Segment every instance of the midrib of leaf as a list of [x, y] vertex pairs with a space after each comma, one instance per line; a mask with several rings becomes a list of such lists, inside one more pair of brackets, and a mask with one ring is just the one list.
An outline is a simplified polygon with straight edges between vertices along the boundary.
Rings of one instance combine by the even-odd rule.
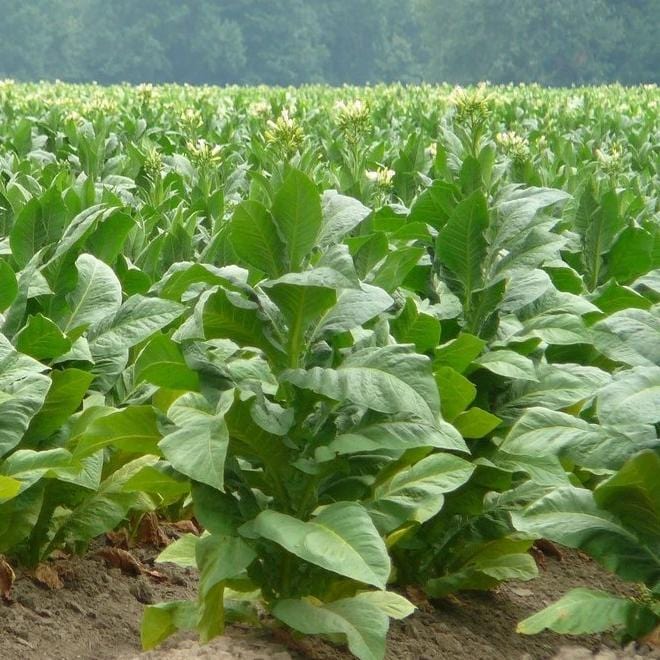
[[90, 277], [87, 285], [78, 303], [72, 312], [69, 321], [66, 325], [65, 332], [68, 332], [71, 328], [71, 324], [73, 320], [79, 311], [89, 292], [91, 288], [97, 268], [97, 264], [98, 263], [94, 262], [93, 267], [93, 271]]
[[277, 277], [280, 273], [280, 268], [277, 259], [276, 254], [272, 252], [268, 239], [266, 235], [262, 230], [260, 223], [254, 223], [253, 227], [254, 226], [261, 239], [263, 243], [266, 247], [266, 251], [269, 261], [271, 262], [272, 274], [273, 277]]
[[[150, 434], [145, 434], [129, 433], [117, 436], [113, 436], [110, 442], [105, 439], [101, 441], [94, 442], [86, 447], [86, 451], [94, 450], [92, 453], [110, 444], [131, 440], [136, 440], [134, 441], [143, 440], [148, 441], [157, 436]], [[107, 436], [103, 437], [107, 439]]]
[[335, 539], [339, 540], [342, 545], [350, 550], [351, 554], [367, 569], [371, 576], [380, 581], [378, 577], [356, 549], [343, 537], [332, 529], [318, 522], [312, 521], [311, 524], [329, 534]]
[[302, 290], [302, 294], [293, 325], [290, 329], [289, 353], [289, 368], [297, 368], [299, 365], [301, 336], [302, 332], [302, 310], [304, 310], [307, 293], [307, 289], [303, 286]]
[[592, 274], [590, 286], [590, 291], [596, 288], [598, 282], [600, 271], [600, 264], [601, 260], [600, 256], [602, 244], [603, 227], [604, 223], [601, 214], [601, 218], [597, 224], [597, 228], [595, 246], [595, 254], [592, 255], [592, 259], [591, 274]]
[[290, 248], [291, 252], [289, 256], [289, 267], [292, 271], [295, 267], [294, 260], [294, 251], [297, 252], [298, 237], [300, 230], [299, 214], [298, 209], [300, 209], [301, 193], [300, 189], [297, 186], [296, 193], [296, 204], [295, 211], [292, 215], [294, 221], [292, 231], [292, 239]]
[[[224, 474], [218, 472], [216, 465], [214, 460], [210, 460], [211, 467], [212, 471], [215, 476], [216, 482], [220, 484], [224, 484]], [[212, 436], [213, 436], [211, 425], [209, 423], [208, 438], [207, 443], [208, 453], [209, 457], [214, 457], [214, 452]]]
[[[610, 533], [615, 530], [619, 535], [636, 544], [642, 546], [638, 538], [627, 530], [614, 522], [590, 513], [570, 511], [553, 510], [549, 512], [536, 513], [532, 514], [534, 519], [550, 519], [555, 517], [559, 514], [565, 519], [576, 517], [585, 518], [590, 521], [596, 521], [598, 524], [594, 526], [602, 528], [598, 531]], [[660, 566], [660, 558], [657, 562]]]

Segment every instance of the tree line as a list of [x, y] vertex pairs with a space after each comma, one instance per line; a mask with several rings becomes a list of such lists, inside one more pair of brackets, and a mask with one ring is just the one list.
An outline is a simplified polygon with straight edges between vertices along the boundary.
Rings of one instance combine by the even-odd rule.
[[485, 79], [495, 83], [526, 82], [560, 85], [617, 81], [628, 84], [659, 81], [660, 53], [656, 32], [660, 21], [659, 0], [396, 0], [139, 0], [0, 0], [0, 76], [26, 80], [59, 78], [66, 81], [131, 82], [187, 82], [197, 84], [263, 84], [342, 83], [444, 81], [467, 84]]

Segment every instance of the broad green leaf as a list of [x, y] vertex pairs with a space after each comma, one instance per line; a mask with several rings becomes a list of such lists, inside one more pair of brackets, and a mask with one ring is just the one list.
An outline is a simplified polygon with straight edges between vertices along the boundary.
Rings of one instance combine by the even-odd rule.
[[145, 381], [160, 387], [164, 387], [176, 390], [197, 390], [199, 386], [199, 378], [196, 372], [189, 368], [184, 359], [180, 346], [164, 334], [159, 334], [154, 336], [140, 353], [135, 362], [134, 369], [134, 376], [136, 384]]
[[440, 322], [434, 317], [419, 310], [418, 306], [412, 298], [408, 298], [399, 316], [390, 322], [391, 331], [399, 343], [413, 343], [419, 353], [426, 353], [432, 351], [439, 344], [441, 333]]
[[537, 381], [536, 372], [533, 361], [511, 350], [494, 350], [486, 353], [474, 360], [474, 364], [503, 377], [520, 380]]
[[384, 481], [376, 483], [371, 502], [368, 506], [370, 514], [381, 533], [386, 534], [406, 523], [414, 521], [421, 524], [427, 521], [440, 511], [444, 503], [444, 494], [455, 490], [468, 481], [475, 468], [469, 461], [447, 454], [434, 454], [420, 461], [411, 467], [407, 466]]
[[320, 196], [314, 184], [305, 174], [298, 170], [291, 170], [281, 187], [276, 194], [273, 204], [272, 213], [280, 236], [284, 244], [284, 252], [285, 262], [289, 271], [297, 271], [303, 262], [317, 245], [318, 239], [322, 224], [322, 212]]
[[248, 271], [237, 266], [228, 266], [219, 268], [209, 264], [186, 262], [179, 262], [172, 265], [164, 275], [161, 280], [154, 285], [152, 291], [161, 297], [170, 300], [181, 301], [188, 290], [195, 285], [219, 285], [232, 290], [242, 290], [248, 279]]
[[544, 314], [524, 322], [524, 328], [518, 336], [520, 340], [535, 337], [551, 345], [568, 345], [590, 343], [591, 339], [590, 332], [580, 317], [573, 314]]
[[88, 326], [99, 321], [104, 317], [115, 313], [119, 310], [122, 299], [122, 294], [120, 282], [111, 268], [98, 259], [88, 254], [81, 254], [76, 261], [76, 268], [79, 275], [75, 289], [66, 297], [70, 312], [63, 321], [62, 328], [67, 331], [83, 326]]
[[652, 305], [650, 301], [630, 287], [618, 285], [614, 280], [610, 280], [607, 284], [597, 290], [593, 301], [604, 313], [608, 315], [632, 308], [648, 310]]
[[123, 488], [126, 482], [146, 465], [153, 464], [158, 460], [155, 456], [145, 455], [128, 462], [104, 479], [93, 495], [80, 501], [64, 519], [52, 542], [55, 546], [61, 543], [85, 543], [116, 527], [127, 515], [132, 508], [145, 511], [155, 508], [152, 501], [138, 494], [124, 492]]
[[[522, 472], [528, 474], [530, 481], [523, 484], [539, 486], [543, 489], [570, 485], [570, 479], [568, 474], [557, 457], [551, 454], [510, 454], [500, 448], [492, 457], [492, 462], [499, 468], [514, 473]], [[514, 491], [507, 491], [506, 496], [515, 497]], [[541, 495], [543, 491], [535, 495]], [[521, 504], [517, 500], [516, 505]]]
[[15, 336], [15, 342], [18, 350], [25, 354], [40, 360], [55, 358], [67, 353], [71, 347], [71, 341], [63, 334], [55, 323], [41, 314], [30, 317], [23, 329]]
[[55, 251], [49, 263], [53, 262], [64, 255], [75, 246], [81, 243], [94, 229], [97, 223], [117, 212], [116, 208], [108, 207], [103, 204], [95, 204], [80, 212], [67, 226], [61, 238], [57, 244]]
[[92, 326], [89, 330], [88, 338], [91, 346], [93, 355], [102, 355], [108, 353], [113, 353], [117, 350], [129, 348], [143, 341], [156, 331], [165, 327], [180, 317], [183, 313], [185, 308], [178, 303], [172, 301], [135, 295], [124, 302], [118, 311], [106, 316]]
[[651, 366], [660, 366], [660, 314], [654, 310], [650, 311], [639, 309], [624, 309], [595, 324], [592, 329], [592, 337], [594, 345], [599, 351], [612, 360], [634, 367]]
[[660, 577], [660, 554], [641, 542], [638, 537], [611, 513], [598, 508], [590, 491], [571, 487], [557, 489], [533, 503], [523, 511], [511, 513], [514, 527], [520, 531], [537, 538], [544, 538], [574, 548], [580, 548], [592, 556], [606, 568], [616, 573], [625, 580], [655, 583]]
[[96, 229], [90, 236], [86, 244], [90, 252], [94, 254], [97, 258], [109, 265], [113, 264], [121, 253], [129, 233], [136, 226], [136, 220], [127, 213], [118, 211], [106, 217], [102, 218]]
[[220, 491], [224, 490], [224, 469], [229, 441], [227, 426], [221, 414], [209, 409], [208, 404], [200, 394], [188, 393], [177, 399], [167, 412], [179, 429], [166, 435], [158, 445], [163, 454], [176, 470], [196, 481], [206, 484]]
[[577, 635], [592, 634], [617, 629], [628, 629], [635, 620], [646, 619], [650, 624], [648, 632], [653, 625], [654, 617], [651, 611], [642, 604], [630, 598], [626, 598], [601, 591], [584, 588], [577, 588], [570, 591], [559, 600], [546, 608], [519, 623], [516, 632], [529, 635], [537, 634], [546, 629], [565, 635]]
[[439, 365], [451, 367], [460, 373], [464, 373], [468, 367], [481, 353], [486, 344], [486, 342], [476, 336], [468, 334], [460, 334], [457, 338], [437, 348], [435, 352], [434, 365]]
[[659, 446], [660, 442], [657, 438], [653, 427], [649, 425], [629, 424], [614, 427], [589, 423], [572, 415], [543, 408], [529, 408], [515, 424], [499, 448], [511, 454], [537, 456], [552, 455], [561, 458], [567, 457], [576, 464], [583, 467], [595, 469], [618, 469], [632, 453], [644, 449]]
[[325, 333], [339, 333], [354, 329], [374, 318], [392, 306], [394, 302], [390, 295], [382, 289], [371, 285], [363, 284], [360, 290], [349, 289], [345, 290], [339, 295], [337, 303], [322, 316], [315, 329], [314, 336], [318, 337]]
[[91, 455], [107, 446], [111, 445], [130, 453], [139, 454], [158, 454], [158, 443], [162, 437], [158, 428], [158, 420], [155, 410], [150, 406], [131, 406], [97, 419], [91, 423], [79, 438], [74, 450], [74, 457], [80, 459]]
[[384, 591], [363, 591], [356, 595], [354, 598], [362, 602], [374, 605], [386, 614], [390, 618], [401, 620], [413, 614], [416, 608], [412, 603], [402, 596], [394, 592]]
[[475, 439], [483, 438], [500, 425], [502, 421], [500, 418], [478, 407], [473, 407], [457, 416], [452, 423], [464, 438]]
[[146, 651], [155, 648], [171, 635], [182, 630], [192, 630], [196, 628], [198, 617], [198, 607], [195, 602], [179, 600], [149, 606], [145, 608], [141, 628], [141, 640], [142, 648]]
[[411, 246], [400, 248], [388, 253], [384, 260], [368, 278], [370, 283], [383, 289], [390, 292], [401, 286], [408, 275], [426, 253], [425, 248]]
[[200, 571], [200, 599], [204, 598], [212, 588], [230, 578], [238, 577], [252, 562], [257, 556], [256, 552], [240, 537], [224, 536], [212, 534], [198, 540], [196, 544], [196, 564]]
[[164, 461], [153, 465], [145, 466], [125, 483], [124, 492], [142, 492], [156, 494], [165, 505], [174, 502], [189, 493], [190, 488], [188, 480], [180, 475]]
[[660, 458], [657, 453], [648, 450], [637, 454], [628, 460], [615, 475], [598, 485], [594, 492], [594, 497], [598, 506], [616, 514], [630, 528], [635, 530], [642, 538], [646, 538], [650, 544], [657, 543], [660, 538]]
[[42, 205], [41, 201], [36, 198], [31, 199], [20, 211], [9, 234], [10, 243], [13, 257], [21, 267], [25, 266], [40, 249], [58, 240], [63, 230], [65, 209], [58, 194], [52, 195], [47, 194], [46, 205]]
[[468, 302], [472, 295], [473, 291], [483, 286], [482, 270], [486, 256], [487, 247], [486, 240], [484, 235], [489, 223], [488, 211], [485, 198], [481, 192], [477, 191], [457, 206], [449, 219], [438, 235], [437, 248], [437, 257], [442, 265], [454, 274], [462, 285], [464, 298]]
[[18, 284], [16, 276], [13, 270], [4, 260], [0, 260], [0, 313], [9, 307], [16, 297], [18, 293]]
[[352, 654], [361, 660], [382, 660], [385, 655], [385, 643], [389, 622], [388, 616], [382, 607], [358, 597], [337, 600], [330, 603], [308, 600], [283, 600], [276, 603], [272, 610], [274, 616], [293, 629], [306, 634], [322, 634], [334, 636], [338, 635], [345, 639]]
[[[544, 266], [549, 262], [555, 262], [559, 259], [560, 249], [566, 244], [567, 239], [548, 230], [549, 226], [555, 223], [551, 222], [538, 226], [534, 226], [523, 232], [520, 237], [509, 245], [510, 249], [499, 259], [494, 263], [493, 274], [506, 274], [513, 283], [526, 271], [536, 272], [532, 269]], [[553, 281], [557, 280], [561, 286], [554, 284], [560, 288], [565, 285], [570, 289], [576, 288], [576, 282], [572, 272], [567, 269], [557, 268], [554, 272], [549, 273]], [[537, 285], [540, 289], [543, 281], [536, 279]], [[579, 288], [578, 293], [583, 289]], [[578, 279], [578, 284], [582, 282]]]
[[525, 381], [515, 381], [506, 399], [496, 412], [500, 416], [506, 419], [517, 415], [516, 411], [535, 406], [544, 407], [554, 410], [561, 410], [593, 397], [597, 392], [612, 380], [609, 374], [597, 368], [584, 366], [568, 363], [557, 365], [550, 364], [537, 366], [537, 382]]
[[620, 235], [607, 255], [607, 271], [609, 276], [614, 278], [619, 284], [628, 284], [640, 276], [648, 273], [653, 268], [658, 266], [654, 263], [653, 246], [653, 235], [646, 230], [636, 227], [627, 227]]
[[505, 294], [501, 304], [502, 311], [507, 312], [517, 312], [536, 301], [554, 288], [549, 275], [542, 270], [536, 269], [531, 270], [517, 271], [508, 274], [510, 279], [508, 281]]
[[335, 191], [326, 191], [322, 198], [322, 212], [323, 220], [318, 242], [319, 247], [324, 248], [337, 242], [357, 226], [370, 214], [371, 210], [354, 198], [339, 194]]
[[420, 447], [432, 447], [463, 452], [467, 453], [467, 448], [460, 434], [450, 425], [445, 423], [438, 425], [417, 421], [395, 420], [384, 420], [362, 425], [338, 435], [327, 447], [330, 451], [340, 454], [348, 454], [384, 450], [405, 450]]
[[444, 576], [428, 580], [425, 585], [425, 592], [434, 598], [441, 598], [460, 590], [472, 590], [485, 591], [493, 589], [502, 582], [510, 580], [521, 581], [533, 580], [538, 574], [536, 563], [529, 553], [524, 552], [525, 542], [517, 542], [502, 538], [482, 545], [476, 553], [469, 557], [467, 561], [456, 570]]
[[12, 450], [20, 443], [31, 421], [43, 404], [51, 384], [50, 379], [40, 373], [45, 367], [31, 358], [16, 352], [4, 336], [0, 334], [0, 457]]
[[328, 258], [328, 252], [316, 267], [297, 273], [288, 273], [274, 280], [268, 280], [259, 284], [268, 290], [279, 285], [288, 285], [292, 286], [326, 288], [336, 290], [348, 288], [357, 290], [361, 288], [357, 278], [349, 255], [334, 248], [332, 256], [337, 259]]
[[378, 232], [365, 236], [361, 236], [347, 239], [348, 246], [354, 258], [356, 269], [361, 278], [366, 278], [376, 265], [382, 261], [387, 256], [390, 247], [387, 235], [383, 232]]
[[631, 423], [650, 424], [657, 424], [660, 420], [660, 367], [636, 367], [618, 376], [598, 393], [597, 406], [598, 416], [601, 423], [622, 425]]
[[384, 589], [390, 574], [390, 561], [384, 544], [365, 509], [359, 504], [351, 502], [337, 502], [322, 509], [321, 513], [307, 522], [270, 510], [262, 511], [254, 521], [254, 532], [280, 545], [303, 560], [343, 576]]
[[441, 406], [443, 418], [451, 422], [473, 402], [477, 393], [476, 387], [466, 378], [450, 367], [439, 367], [435, 372], [435, 377], [441, 397]]
[[603, 195], [598, 206], [592, 214], [583, 230], [584, 257], [590, 279], [592, 289], [596, 287], [599, 282], [600, 273], [602, 266], [602, 256], [610, 250], [619, 231], [625, 227], [625, 220], [619, 212], [619, 201], [615, 191], [608, 191]]
[[457, 202], [457, 198], [460, 197], [460, 193], [455, 186], [444, 181], [440, 180], [436, 180], [425, 190], [420, 194], [412, 206], [408, 218], [408, 222], [422, 222], [430, 225], [436, 229], [440, 230], [444, 225], [452, 214]]
[[569, 194], [562, 190], [532, 187], [523, 187], [518, 184], [513, 184], [502, 189], [495, 206], [497, 220], [492, 245], [497, 249], [508, 248], [522, 237], [524, 241], [525, 232], [533, 223], [543, 209], [557, 205], [561, 205], [569, 198]]
[[156, 559], [156, 563], [171, 563], [186, 568], [197, 568], [196, 549], [197, 545], [200, 541], [200, 537], [192, 533], [188, 533], [175, 540], [162, 551]]
[[269, 297], [276, 303], [285, 318], [288, 328], [287, 341], [290, 363], [297, 366], [297, 360], [303, 348], [308, 331], [314, 322], [336, 303], [337, 295], [333, 289], [316, 286], [309, 286], [284, 283], [275, 283], [267, 289]]
[[4, 503], [0, 503], [0, 552], [5, 553], [14, 549], [22, 542], [28, 538], [37, 522], [43, 503], [43, 494], [44, 490], [41, 484], [36, 484], [35, 486]]
[[42, 407], [32, 420], [26, 435], [27, 440], [38, 442], [44, 440], [57, 431], [78, 409], [93, 379], [92, 374], [76, 369], [54, 370], [50, 375], [52, 383]]
[[416, 415], [420, 420], [434, 421], [440, 408], [436, 385], [430, 373], [430, 361], [422, 356], [412, 353], [404, 346], [390, 346], [379, 349], [366, 349], [351, 356], [336, 369], [316, 367], [308, 370], [287, 370], [281, 378], [303, 389], [308, 389], [339, 402], [348, 401], [379, 412], [392, 414], [405, 413]]
[[21, 481], [11, 477], [0, 475], [0, 504], [15, 497], [21, 492]]
[[270, 212], [261, 204], [251, 200], [247, 200], [238, 205], [235, 210], [229, 226], [230, 238], [233, 249], [243, 262], [261, 271], [270, 277], [278, 277], [282, 272], [282, 266], [284, 254], [284, 246], [278, 234], [277, 228]]
[[64, 449], [54, 449], [45, 451], [17, 450], [4, 460], [1, 469], [3, 474], [18, 480], [21, 485], [20, 491], [24, 491], [45, 476], [57, 477], [61, 474], [66, 475], [67, 470], [74, 473], [79, 471], [80, 467], [72, 464], [72, 458], [70, 453]]
[[206, 339], [220, 338], [232, 340], [241, 346], [250, 346], [259, 348], [269, 355], [276, 354], [276, 350], [266, 334], [266, 324], [256, 303], [244, 297], [218, 288], [207, 300], [203, 308], [202, 321]]

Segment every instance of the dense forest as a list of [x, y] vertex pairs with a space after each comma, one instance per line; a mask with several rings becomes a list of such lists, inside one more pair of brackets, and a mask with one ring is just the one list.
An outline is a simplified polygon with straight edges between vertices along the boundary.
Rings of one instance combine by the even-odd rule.
[[112, 0], [0, 0], [0, 76], [26, 80], [59, 78], [66, 81], [135, 82], [243, 83], [248, 84], [357, 83], [388, 81], [529, 82], [557, 85], [619, 81], [624, 83], [659, 82], [660, 56], [656, 31], [660, 23], [659, 0], [427, 0]]

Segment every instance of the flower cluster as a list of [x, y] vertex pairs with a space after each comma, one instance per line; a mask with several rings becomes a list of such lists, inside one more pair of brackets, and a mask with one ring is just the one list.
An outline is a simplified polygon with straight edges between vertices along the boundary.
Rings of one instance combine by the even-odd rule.
[[513, 131], [501, 132], [496, 135], [496, 141], [506, 155], [508, 155], [515, 164], [523, 163], [529, 159], [530, 153], [529, 143], [527, 139]]
[[375, 171], [366, 171], [366, 178], [377, 186], [382, 189], [389, 189], [392, 185], [395, 174], [395, 171], [382, 166]]
[[143, 167], [148, 177], [152, 179], [155, 179], [160, 176], [163, 166], [163, 161], [161, 153], [154, 147], [150, 147], [147, 151], [145, 158]]
[[304, 139], [304, 133], [294, 118], [290, 116], [289, 111], [285, 108], [279, 117], [274, 121], [268, 119], [267, 126], [264, 136], [267, 143], [276, 147], [289, 156], [293, 155], [300, 147]]
[[193, 130], [198, 128], [202, 126], [203, 122], [201, 112], [195, 108], [191, 107], [187, 107], [181, 114], [180, 119], [182, 125], [189, 130]]
[[212, 145], [202, 138], [194, 142], [192, 141], [187, 141], [187, 149], [192, 161], [196, 163], [199, 167], [206, 167], [216, 165], [221, 159], [221, 154], [222, 148], [219, 144]]
[[610, 176], [615, 176], [623, 169], [624, 152], [622, 147], [617, 143], [612, 143], [607, 150], [601, 149], [596, 149], [595, 154], [600, 167], [603, 172]]
[[458, 85], [452, 92], [449, 98], [449, 102], [455, 109], [455, 121], [469, 129], [479, 128], [485, 124], [490, 114], [490, 99], [485, 91], [485, 87], [480, 86], [472, 90], [466, 90]]
[[356, 99], [348, 102], [338, 101], [335, 105], [335, 109], [337, 125], [344, 134], [347, 140], [352, 142], [356, 142], [360, 136], [367, 132], [371, 125], [370, 109], [366, 103], [359, 99]]

